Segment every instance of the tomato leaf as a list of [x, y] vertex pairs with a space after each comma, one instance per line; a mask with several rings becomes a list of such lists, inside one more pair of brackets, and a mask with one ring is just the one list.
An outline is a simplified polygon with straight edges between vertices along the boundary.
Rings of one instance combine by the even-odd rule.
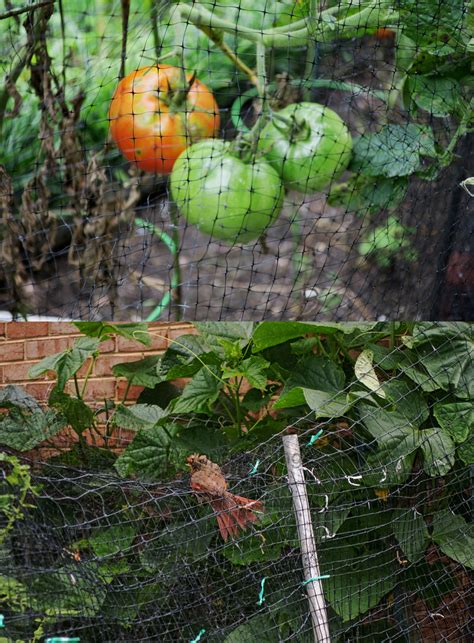
[[462, 100], [461, 87], [459, 82], [455, 79], [432, 76], [415, 75], [409, 79], [409, 87], [412, 99], [416, 105], [434, 116], [440, 117], [444, 117], [448, 116], [457, 110]]
[[56, 387], [59, 391], [63, 390], [67, 382], [97, 350], [100, 344], [101, 340], [96, 338], [82, 337], [77, 339], [72, 348], [45, 358], [33, 366], [29, 371], [30, 378], [36, 378], [45, 373], [52, 371], [57, 372], [57, 382]]
[[433, 541], [438, 544], [442, 552], [454, 560], [471, 569], [474, 569], [474, 525], [466, 523], [464, 519], [448, 510], [444, 510], [434, 514], [432, 526], [433, 530], [432, 537]]
[[177, 425], [169, 424], [165, 426], [154, 426], [150, 428], [140, 429], [132, 442], [119, 457], [114, 465], [120, 476], [126, 477], [132, 474], [139, 474], [141, 478], [158, 479], [171, 473], [178, 466], [184, 467], [185, 454], [180, 448], [179, 442], [175, 438], [178, 431]]
[[420, 433], [420, 444], [424, 462], [424, 469], [428, 475], [433, 477], [446, 475], [454, 465], [455, 455], [455, 444], [444, 430], [438, 427], [423, 429]]
[[331, 606], [344, 622], [354, 619], [378, 604], [379, 602], [396, 584], [396, 575], [394, 571], [394, 557], [390, 551], [370, 552], [365, 554], [348, 545], [341, 538], [336, 541], [321, 545], [320, 562], [322, 574], [329, 574], [330, 578], [323, 580], [325, 596]]
[[215, 366], [207, 367], [201, 368], [192, 379], [185, 387], [181, 396], [172, 400], [168, 408], [175, 414], [184, 413], [194, 413], [209, 412], [212, 403], [216, 401], [223, 384], [222, 380], [218, 377], [218, 370]]
[[148, 429], [152, 428], [167, 415], [165, 411], [157, 405], [145, 404], [136, 404], [132, 406], [119, 405], [116, 410], [113, 417], [113, 422], [116, 426], [130, 430]]
[[251, 386], [262, 391], [266, 388], [268, 381], [267, 370], [271, 363], [259, 356], [253, 356], [240, 362], [240, 364], [235, 368], [226, 368], [223, 370], [222, 377], [226, 379], [237, 377], [245, 377]]
[[372, 177], [380, 176], [389, 178], [407, 176], [412, 174], [421, 168], [421, 156], [436, 157], [433, 134], [432, 130], [427, 126], [409, 123], [405, 125], [385, 125], [379, 132], [373, 133], [369, 132], [359, 137], [354, 143], [353, 157], [351, 163], [350, 169]]
[[427, 528], [422, 515], [417, 512], [413, 509], [395, 509], [393, 516], [393, 526], [394, 534], [405, 556], [412, 562], [418, 561], [422, 556], [429, 542], [429, 536]]
[[401, 339], [407, 347], [412, 349], [415, 360], [420, 366], [414, 369], [404, 369], [409, 377], [417, 382], [416, 374], [421, 375], [426, 371], [428, 376], [423, 379], [430, 379], [435, 388], [440, 388], [447, 391], [453, 389], [457, 398], [470, 399], [474, 398], [474, 329], [471, 324], [459, 322], [445, 323], [440, 322], [432, 323], [418, 323], [414, 328], [412, 336], [405, 336]]
[[147, 323], [123, 323], [117, 324], [102, 322], [73, 322], [85, 336], [98, 338], [103, 341], [113, 335], [118, 335], [130, 340], [139, 342], [147, 346], [151, 346], [151, 338]]
[[455, 442], [460, 443], [464, 442], [468, 437], [470, 432], [474, 431], [474, 408], [471, 402], [455, 402], [446, 404], [440, 403], [436, 403], [433, 408], [433, 413], [439, 424], [451, 437]]
[[12, 408], [7, 415], [0, 416], [0, 443], [8, 447], [21, 451], [27, 451], [34, 448], [49, 438], [55, 435], [66, 426], [67, 421], [63, 415], [51, 410], [35, 410], [31, 412], [24, 411], [19, 408]]
[[124, 377], [132, 384], [149, 388], [154, 388], [161, 380], [157, 373], [157, 368], [160, 362], [160, 356], [150, 356], [138, 361], [115, 364], [111, 369], [116, 377]]

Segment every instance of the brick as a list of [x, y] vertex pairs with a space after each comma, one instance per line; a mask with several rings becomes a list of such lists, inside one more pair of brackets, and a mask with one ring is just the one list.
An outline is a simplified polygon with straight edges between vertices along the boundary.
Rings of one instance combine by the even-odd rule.
[[81, 335], [79, 329], [71, 322], [48, 322], [48, 335]]
[[[102, 378], [100, 379], [90, 379], [88, 382], [85, 394], [85, 401], [89, 402], [94, 401], [99, 405], [106, 399], [115, 399], [115, 394], [116, 380], [113, 378]], [[75, 391], [71, 382], [68, 386], [70, 391]], [[82, 390], [83, 382], [79, 380], [80, 389]]]
[[48, 329], [49, 325], [48, 322], [10, 322], [6, 324], [6, 336], [13, 339], [39, 337], [43, 337], [48, 335]]
[[168, 331], [168, 335], [169, 339], [176, 339], [183, 335], [188, 334], [197, 334], [198, 332], [196, 328], [190, 323], [184, 324], [173, 324]]
[[3, 367], [4, 379], [5, 383], [20, 382], [24, 381], [28, 382], [42, 380], [51, 380], [55, 378], [54, 373], [49, 373], [39, 377], [32, 381], [29, 376], [29, 370], [34, 364], [30, 362], [21, 362], [13, 364], [7, 364]]
[[40, 402], [45, 402], [47, 401], [52, 389], [54, 388], [54, 382], [29, 382], [21, 385], [27, 392]]
[[166, 329], [160, 329], [156, 331], [160, 336], [154, 335], [152, 330], [150, 334], [151, 336], [151, 346], [146, 346], [137, 341], [130, 340], [120, 336], [117, 337], [117, 352], [130, 352], [143, 354], [148, 353], [164, 352], [168, 345], [166, 334], [167, 333]]
[[1, 323], [0, 324], [0, 337], [5, 337], [6, 335], [6, 324], [7, 323], [3, 322]]
[[[127, 401], [136, 400], [144, 389], [144, 387], [140, 386], [132, 385], [129, 390], [127, 394]], [[118, 380], [116, 386], [116, 392], [117, 400], [122, 401], [128, 384], [126, 380]]]
[[96, 362], [94, 370], [94, 375], [97, 376], [113, 376], [112, 367], [118, 363], [138, 361], [143, 358], [141, 354], [127, 354], [129, 353], [125, 354], [104, 355], [99, 357]]
[[0, 383], [3, 383], [4, 381], [4, 367], [2, 366], [0, 366]]
[[24, 347], [24, 342], [10, 342], [3, 339], [0, 343], [0, 362], [21, 361], [24, 359], [25, 352]]
[[69, 337], [56, 337], [58, 338], [40, 339], [32, 339], [26, 341], [26, 359], [35, 360], [40, 360], [46, 357], [65, 350], [73, 345], [73, 339]]

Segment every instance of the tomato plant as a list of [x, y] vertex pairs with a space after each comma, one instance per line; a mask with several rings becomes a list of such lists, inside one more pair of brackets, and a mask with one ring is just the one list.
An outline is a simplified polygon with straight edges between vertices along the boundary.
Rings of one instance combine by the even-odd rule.
[[190, 223], [197, 225], [201, 231], [229, 243], [246, 243], [258, 238], [279, 214], [282, 204], [284, 191], [280, 178], [277, 173], [265, 159], [260, 158], [239, 156], [230, 143], [215, 139], [200, 142], [188, 148], [178, 159], [173, 170], [170, 183], [172, 196], [182, 213]]
[[344, 122], [333, 110], [316, 103], [303, 102], [297, 104], [293, 104], [274, 114], [272, 120], [264, 128], [260, 137], [259, 146], [268, 160], [281, 176], [286, 187], [300, 192], [312, 192], [321, 190], [344, 171], [348, 165], [351, 157], [352, 141], [350, 134]]
[[220, 123], [218, 106], [211, 91], [190, 73], [186, 74], [179, 68], [167, 65], [154, 65], [133, 71], [121, 80], [113, 96], [109, 112], [111, 135], [124, 156], [144, 171], [165, 174], [170, 173], [177, 158], [187, 146], [203, 138], [211, 137], [217, 134]]

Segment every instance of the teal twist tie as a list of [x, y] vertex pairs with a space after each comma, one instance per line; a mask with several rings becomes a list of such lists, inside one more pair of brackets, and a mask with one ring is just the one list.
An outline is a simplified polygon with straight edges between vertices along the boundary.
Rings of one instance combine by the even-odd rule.
[[254, 475], [257, 471], [258, 468], [260, 464], [260, 460], [258, 458], [257, 460], [249, 474], [249, 476]]
[[204, 628], [200, 630], [200, 631], [196, 637], [189, 642], [191, 643], [198, 643], [198, 642], [204, 634], [206, 630]]
[[257, 604], [260, 606], [262, 605], [265, 600], [264, 594], [265, 590], [264, 588], [265, 584], [266, 578], [264, 577], [261, 582], [261, 587], [259, 595], [259, 600]]
[[317, 441], [322, 434], [323, 433], [323, 429], [320, 430], [320, 431], [311, 437], [311, 438], [307, 444], [307, 446], [311, 446], [313, 445], [315, 441]]
[[314, 577], [313, 577], [302, 582], [303, 587], [311, 582], [318, 580], [322, 580], [330, 578], [330, 575], [328, 574], [324, 574], [326, 575], [322, 575]]

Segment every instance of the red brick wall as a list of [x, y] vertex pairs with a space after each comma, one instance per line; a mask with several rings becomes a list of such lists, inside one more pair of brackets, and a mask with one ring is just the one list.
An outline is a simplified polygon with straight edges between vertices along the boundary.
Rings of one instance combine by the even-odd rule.
[[[19, 384], [40, 401], [45, 401], [54, 385], [54, 374], [47, 374], [35, 380], [29, 379], [28, 372], [31, 367], [45, 357], [68, 348], [81, 333], [74, 324], [62, 322], [10, 322], [0, 324], [0, 388], [9, 384]], [[120, 337], [116, 337], [101, 344], [101, 354], [96, 362], [88, 383], [86, 400], [99, 402], [106, 398], [118, 401], [122, 400], [126, 384], [125, 380], [115, 378], [111, 369], [114, 364], [127, 361], [135, 361], [149, 354], [163, 353], [170, 340], [186, 333], [194, 332], [192, 325], [185, 323], [149, 323], [149, 330], [152, 337], [151, 347], [146, 347], [139, 343]], [[138, 386], [129, 391], [128, 399], [135, 399], [141, 390]], [[88, 363], [79, 372], [79, 384], [82, 385]]]

